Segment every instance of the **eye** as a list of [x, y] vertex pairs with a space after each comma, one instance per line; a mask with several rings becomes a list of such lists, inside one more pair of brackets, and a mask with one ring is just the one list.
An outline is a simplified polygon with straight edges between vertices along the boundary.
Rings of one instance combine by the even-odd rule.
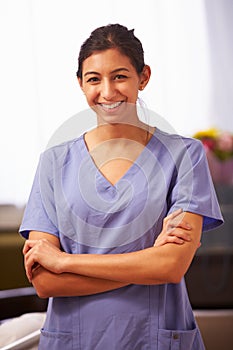
[[127, 76], [122, 74], [118, 74], [113, 78], [116, 80], [120, 80], [127, 79]]
[[87, 80], [88, 84], [90, 82], [91, 83], [95, 83], [99, 81], [99, 78], [97, 77], [91, 77]]

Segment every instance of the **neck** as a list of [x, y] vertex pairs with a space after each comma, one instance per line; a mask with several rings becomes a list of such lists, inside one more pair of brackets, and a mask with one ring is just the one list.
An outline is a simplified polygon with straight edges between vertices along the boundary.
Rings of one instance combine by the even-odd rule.
[[99, 125], [96, 129], [96, 135], [103, 140], [115, 139], [119, 138], [126, 139], [141, 141], [142, 144], [143, 142], [144, 144], [146, 135], [149, 130], [149, 126], [143, 123], [138, 120], [138, 122], [134, 124], [124, 124], [120, 123], [110, 124], [105, 124]]
[[85, 138], [86, 143], [89, 150], [91, 150], [100, 144], [106, 141], [111, 140], [116, 140], [118, 139], [121, 144], [125, 140], [132, 140], [138, 142], [143, 145], [146, 145], [154, 132], [155, 128], [143, 123], [138, 120], [138, 122], [133, 124], [124, 124], [120, 123], [108, 124], [100, 124], [94, 129], [86, 133]]

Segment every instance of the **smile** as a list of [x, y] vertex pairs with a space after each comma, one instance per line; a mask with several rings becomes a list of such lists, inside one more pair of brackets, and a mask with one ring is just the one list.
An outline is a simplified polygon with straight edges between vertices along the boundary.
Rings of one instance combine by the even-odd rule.
[[119, 107], [123, 102], [121, 100], [120, 102], [116, 102], [111, 104], [100, 104], [103, 108], [109, 110]]

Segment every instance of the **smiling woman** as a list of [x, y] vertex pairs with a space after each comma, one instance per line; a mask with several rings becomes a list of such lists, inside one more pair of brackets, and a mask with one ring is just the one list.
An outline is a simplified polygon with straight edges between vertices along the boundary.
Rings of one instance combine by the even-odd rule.
[[23, 249], [26, 274], [42, 298], [50, 297], [47, 316], [41, 335], [39, 349], [67, 349], [98, 350], [115, 348], [120, 350], [145, 349], [158, 349], [203, 350], [204, 346], [191, 307], [183, 279], [200, 244], [201, 232], [218, 226], [223, 222], [210, 176], [202, 144], [197, 140], [163, 132], [156, 125], [151, 126], [141, 121], [138, 115], [136, 102], [140, 90], [147, 86], [150, 78], [150, 68], [144, 62], [142, 45], [131, 30], [118, 24], [96, 28], [81, 48], [79, 58], [78, 80], [87, 102], [96, 114], [97, 126], [79, 137], [48, 149], [41, 156], [21, 227], [20, 232], [27, 240]]
[[[107, 122], [114, 121], [133, 123], [138, 120], [137, 113], [135, 106], [138, 98], [138, 91], [144, 89], [150, 78], [150, 67], [144, 63], [144, 58], [142, 46], [139, 40], [134, 35], [130, 30], [127, 37], [119, 25], [115, 25], [115, 32], [111, 32], [107, 37], [104, 29], [93, 32], [91, 38], [82, 45], [79, 57], [79, 68], [77, 72], [79, 83], [87, 99], [89, 105], [97, 114], [98, 122], [102, 124], [107, 116]], [[103, 55], [103, 49], [106, 53]]]

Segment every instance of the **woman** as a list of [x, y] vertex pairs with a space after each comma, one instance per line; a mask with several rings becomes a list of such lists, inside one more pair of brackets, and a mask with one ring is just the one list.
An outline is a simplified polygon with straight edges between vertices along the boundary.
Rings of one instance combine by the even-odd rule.
[[97, 28], [82, 45], [79, 56], [78, 81], [86, 97], [88, 105], [96, 112], [98, 126], [76, 139], [51, 148], [42, 154], [20, 231], [27, 240], [24, 247], [26, 273], [40, 297], [50, 297], [46, 320], [40, 340], [40, 349], [119, 349], [123, 350], [162, 349], [204, 349], [200, 334], [195, 321], [188, 298], [183, 277], [188, 268], [199, 245], [201, 232], [215, 227], [223, 223], [207, 166], [204, 151], [199, 141], [165, 133], [142, 122], [138, 117], [137, 106], [138, 92], [145, 88], [150, 78], [150, 67], [145, 65], [141, 43], [134, 35], [133, 31], [118, 24]]

